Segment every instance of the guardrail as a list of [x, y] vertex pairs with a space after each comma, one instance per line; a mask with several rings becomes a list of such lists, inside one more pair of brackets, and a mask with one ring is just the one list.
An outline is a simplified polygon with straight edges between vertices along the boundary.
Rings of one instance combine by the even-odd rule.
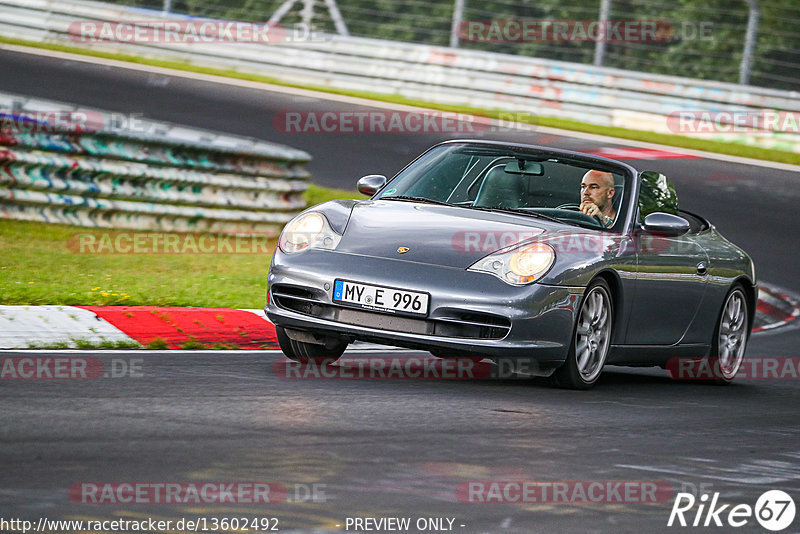
[[[174, 14], [88, 1], [6, 0], [0, 6], [0, 35], [31, 40], [62, 43], [113, 52], [192, 63], [198, 65], [261, 74], [280, 79], [312, 85], [398, 95], [425, 101], [572, 119], [595, 124], [680, 134], [670, 127], [669, 114], [683, 110], [702, 110], [710, 113], [770, 110], [800, 112], [800, 93], [644, 73], [494, 53], [315, 33], [308, 39], [284, 39], [267, 43], [149, 42], [118, 41], [82, 42], [75, 23], [82, 21], [127, 21], [146, 28], [151, 21], [177, 21], [200, 20]], [[703, 138], [737, 142], [787, 150], [800, 150], [800, 135], [773, 127], [747, 128], [742, 133], [714, 130], [696, 135]]]
[[72, 105], [0, 93], [0, 217], [99, 227], [192, 232], [277, 234], [285, 223], [306, 206], [302, 196], [307, 186], [308, 174], [304, 167], [310, 155], [289, 147], [140, 119], [120, 127], [120, 114], [82, 109]]

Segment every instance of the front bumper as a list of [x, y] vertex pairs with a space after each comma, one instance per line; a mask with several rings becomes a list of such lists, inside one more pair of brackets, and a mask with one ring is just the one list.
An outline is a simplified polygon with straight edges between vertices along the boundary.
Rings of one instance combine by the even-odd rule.
[[[556, 367], [565, 360], [571, 340], [577, 310], [585, 288], [535, 284], [520, 287], [508, 285], [491, 275], [453, 268], [400, 260], [313, 249], [290, 255], [284, 254], [278, 249], [274, 255], [268, 279], [271, 290], [265, 313], [277, 326], [316, 334], [452, 354], [473, 355], [497, 359], [506, 358], [535, 360], [541, 368]], [[427, 318], [415, 318], [344, 307], [332, 301], [333, 283], [336, 278], [430, 293], [430, 306]]]

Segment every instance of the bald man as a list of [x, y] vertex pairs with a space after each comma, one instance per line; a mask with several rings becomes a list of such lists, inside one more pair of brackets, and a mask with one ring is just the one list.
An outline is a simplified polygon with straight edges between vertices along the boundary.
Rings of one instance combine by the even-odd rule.
[[594, 170], [590, 170], [583, 177], [581, 184], [581, 198], [580, 211], [590, 216], [597, 217], [606, 228], [612, 226], [616, 215], [612, 201], [614, 193], [614, 179], [611, 173]]

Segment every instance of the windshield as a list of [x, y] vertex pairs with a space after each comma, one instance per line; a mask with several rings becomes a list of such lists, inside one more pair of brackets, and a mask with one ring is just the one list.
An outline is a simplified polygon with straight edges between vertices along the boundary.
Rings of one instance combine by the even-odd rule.
[[624, 193], [625, 180], [620, 170], [594, 167], [584, 161], [574, 160], [544, 152], [526, 150], [515, 147], [466, 144], [448, 144], [436, 147], [415, 161], [388, 184], [378, 197], [385, 200], [426, 200], [477, 209], [507, 211], [542, 217], [553, 218], [565, 223], [598, 228], [613, 228], [622, 217], [618, 216]]

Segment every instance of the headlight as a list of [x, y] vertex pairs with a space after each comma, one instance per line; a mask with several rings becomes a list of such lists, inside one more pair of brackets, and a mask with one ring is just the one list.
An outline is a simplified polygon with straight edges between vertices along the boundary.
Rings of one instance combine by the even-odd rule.
[[507, 251], [502, 251], [491, 254], [472, 265], [468, 270], [493, 274], [505, 282], [514, 285], [523, 285], [531, 283], [542, 277], [551, 267], [555, 259], [555, 252], [549, 245], [542, 243], [535, 243], [520, 246]]
[[295, 218], [286, 225], [279, 239], [279, 248], [286, 253], [294, 253], [309, 248], [314, 248], [334, 250], [341, 239], [341, 235], [334, 232], [324, 215], [318, 212], [309, 212]]

